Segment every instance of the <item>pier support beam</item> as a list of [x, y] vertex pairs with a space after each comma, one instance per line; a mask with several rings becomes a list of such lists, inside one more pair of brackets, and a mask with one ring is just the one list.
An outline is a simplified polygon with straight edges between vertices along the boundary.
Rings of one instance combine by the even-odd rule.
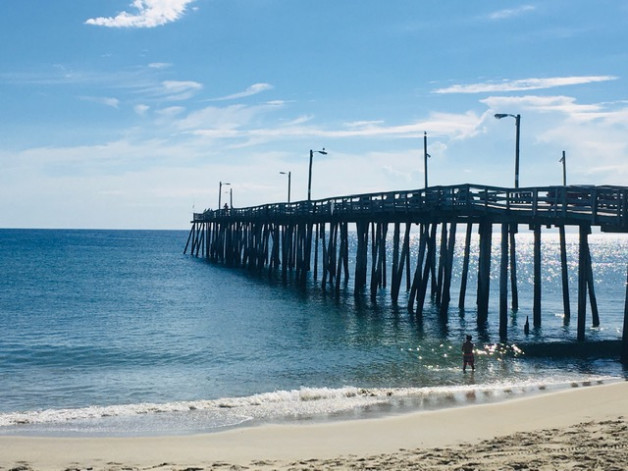
[[489, 296], [490, 290], [490, 268], [492, 240], [492, 223], [489, 221], [482, 221], [479, 225], [479, 233], [480, 239], [478, 271], [477, 316], [477, 320], [478, 324], [483, 324], [487, 321], [488, 315]]
[[452, 222], [450, 226], [446, 249], [446, 256], [443, 275], [443, 284], [441, 288], [441, 294], [440, 315], [442, 319], [446, 320], [448, 316], [448, 310], [451, 298], [450, 290], [451, 288], [451, 281], [453, 269], [453, 262], [455, 245], [456, 229], [456, 223]]
[[590, 226], [586, 225], [579, 225], [579, 252], [578, 275], [578, 313], [577, 336], [578, 341], [585, 341], [586, 312], [587, 280], [588, 269], [587, 264], [589, 259], [587, 255], [588, 251], [588, 235], [591, 231]]
[[508, 224], [502, 224], [501, 229], [501, 252], [500, 275], [500, 292], [499, 315], [499, 334], [501, 342], [507, 342], [508, 296], [508, 261], [509, 231]]
[[542, 281], [541, 276], [541, 226], [537, 224], [534, 227], [534, 240], [533, 247], [534, 257], [533, 255], [534, 273], [533, 288], [534, 292], [533, 309], [533, 324], [535, 328], [541, 327], [541, 285]]
[[361, 222], [357, 222], [356, 225], [357, 247], [354, 282], [355, 283], [354, 290], [354, 294], [358, 295], [362, 294], [366, 285], [368, 238], [368, 223]]
[[418, 291], [417, 298], [417, 316], [422, 315], [424, 305], [426, 297], [428, 282], [431, 273], [432, 278], [434, 278], [435, 269], [434, 268], [436, 257], [435, 255], [436, 251], [436, 238], [437, 224], [433, 223], [430, 228], [429, 224], [424, 225], [424, 234], [426, 238], [427, 250], [428, 250]]
[[511, 290], [512, 302], [511, 306], [513, 311], [517, 311], [519, 306], [518, 297], [517, 269], [516, 256], [516, 240], [515, 236], [518, 231], [518, 224], [511, 224], [510, 229], [510, 261], [511, 283]]
[[459, 302], [458, 307], [462, 310], [465, 306], [465, 302], [467, 282], [469, 267], [470, 246], [473, 226], [473, 224], [469, 222], [467, 224], [464, 247], [463, 264], [462, 269], [460, 290], [459, 297]]
[[563, 321], [564, 325], [569, 325], [571, 315], [570, 308], [570, 304], [568, 275], [568, 271], [566, 249], [565, 229], [564, 225], [559, 225], [560, 252], [562, 281], [563, 307]]
[[624, 311], [623, 333], [622, 340], [622, 349], [621, 360], [624, 365], [628, 365], [628, 268], [627, 270], [626, 287], [626, 291]]
[[[409, 297], [408, 308], [409, 312], [413, 311], [414, 302], [418, 297], [419, 301], [417, 304], [417, 316], [422, 316], [423, 305], [425, 294], [421, 297], [420, 289], [423, 284], [423, 279], [427, 276], [429, 268], [429, 259], [426, 260], [425, 256], [428, 243], [428, 225], [420, 225], [420, 231], [419, 250], [417, 258], [417, 262]], [[425, 265], [426, 271], [422, 270]]]

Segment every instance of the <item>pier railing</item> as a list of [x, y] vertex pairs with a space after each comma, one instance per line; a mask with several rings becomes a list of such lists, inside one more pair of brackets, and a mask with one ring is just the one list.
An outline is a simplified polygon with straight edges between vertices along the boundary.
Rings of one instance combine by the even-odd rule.
[[438, 186], [425, 189], [362, 194], [336, 197], [319, 200], [266, 204], [254, 207], [207, 210], [202, 213], [194, 213], [192, 222], [207, 222], [219, 220], [244, 221], [280, 221], [306, 219], [318, 222], [340, 220], [352, 222], [377, 219], [384, 221], [401, 219], [418, 220], [429, 220], [431, 216], [457, 221], [472, 220], [487, 216], [496, 222], [529, 223], [578, 225], [583, 224], [598, 225], [608, 231], [628, 232], [628, 187], [612, 186], [558, 186], [519, 188], [506, 188], [465, 184], [450, 186]]

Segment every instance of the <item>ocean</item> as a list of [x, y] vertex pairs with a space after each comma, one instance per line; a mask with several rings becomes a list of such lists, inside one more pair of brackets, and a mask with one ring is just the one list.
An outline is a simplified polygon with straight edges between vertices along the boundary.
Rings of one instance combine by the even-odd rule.
[[[584, 354], [575, 342], [577, 322], [577, 234], [568, 234], [572, 320], [564, 326], [558, 236], [550, 231], [543, 232], [542, 326], [525, 335], [522, 328], [527, 315], [532, 319], [532, 235], [523, 230], [517, 236], [519, 311], [509, 313], [508, 345], [498, 344], [498, 234], [495, 235], [489, 323], [479, 330], [475, 318], [475, 273], [478, 243], [474, 238], [465, 311], [457, 308], [461, 256], [456, 257], [448, 321], [443, 321], [428, 299], [422, 321], [407, 311], [405, 285], [395, 307], [386, 288], [375, 298], [354, 296], [351, 281], [339, 291], [323, 289], [310, 278], [304, 287], [289, 278], [219, 265], [183, 253], [188, 231], [30, 230], [0, 229], [0, 434], [86, 436], [129, 436], [204, 433], [265, 423], [308, 422], [362, 418], [509, 399], [559, 389], [625, 380], [626, 372], [614, 356], [600, 346]], [[602, 345], [621, 339], [625, 295], [628, 236], [592, 233], [590, 243], [601, 326], [592, 328], [588, 309], [586, 338]], [[462, 372], [460, 348], [466, 334], [472, 335], [476, 345], [476, 372]], [[531, 354], [547, 345], [563, 346], [545, 354]], [[419, 244], [414, 240], [412, 252], [415, 257]], [[461, 237], [456, 251], [463, 251]]]

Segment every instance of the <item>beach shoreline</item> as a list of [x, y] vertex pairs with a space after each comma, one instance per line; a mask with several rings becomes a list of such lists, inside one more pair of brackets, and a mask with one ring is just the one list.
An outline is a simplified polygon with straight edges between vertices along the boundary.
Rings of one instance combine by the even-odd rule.
[[[628, 382], [585, 386], [492, 403], [412, 413], [392, 417], [312, 424], [265, 425], [200, 435], [121, 438], [81, 438], [0, 436], [0, 469], [20, 468], [47, 471], [73, 469], [209, 469], [245, 467], [249, 469], [352, 469], [357, 462], [372, 463], [378, 469], [399, 469], [401, 459], [405, 460], [404, 468], [414, 461], [428, 463], [431, 458], [449, 463], [448, 470], [461, 459], [480, 460], [481, 456], [471, 456], [485, 446], [501, 452], [500, 459], [523, 452], [523, 446], [545, 447], [554, 440], [563, 443], [531, 455], [522, 453], [520, 458], [549, 459], [550, 451], [569, 448], [568, 441], [576, 437], [596, 436], [589, 446], [619, 442], [607, 459], [625, 458], [628, 429]], [[476, 469], [490, 469], [492, 465], [486, 463]], [[580, 426], [579, 434], [573, 431]], [[580, 448], [588, 446], [581, 442]]]

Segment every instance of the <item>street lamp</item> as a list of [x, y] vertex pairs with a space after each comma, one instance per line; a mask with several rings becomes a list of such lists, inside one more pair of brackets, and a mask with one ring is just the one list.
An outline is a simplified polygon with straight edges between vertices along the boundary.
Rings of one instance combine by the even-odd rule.
[[288, 177], [288, 195], [287, 202], [290, 203], [291, 197], [291, 173], [289, 170], [288, 172], [280, 171], [279, 173], [283, 175], [287, 175]]
[[223, 183], [221, 180], [219, 183], [219, 193], [218, 204], [218, 208], [219, 210], [222, 209], [221, 204], [222, 186], [224, 186], [222, 185], [229, 186], [232, 184], [224, 182], [226, 183]]
[[516, 135], [515, 158], [515, 188], [519, 188], [519, 154], [520, 132], [520, 114], [515, 115], [511, 114], [500, 114], [502, 113], [493, 115], [495, 118], [500, 119], [507, 117], [512, 117], [515, 119], [516, 129]]
[[427, 134], [425, 130], [424, 133], [424, 168], [425, 184], [425, 188], [428, 188], [428, 172], [427, 159], [431, 157], [427, 152]]
[[561, 162], [562, 162], [563, 172], [563, 186], [566, 186], [566, 154], [564, 150], [562, 152], [562, 158], [558, 161]]
[[318, 150], [316, 151], [310, 150], [309, 165], [308, 189], [308, 201], [311, 201], [311, 189], [312, 171], [312, 167], [313, 155], [315, 152], [323, 155], [327, 155], [327, 153], [324, 148], [322, 150]]

